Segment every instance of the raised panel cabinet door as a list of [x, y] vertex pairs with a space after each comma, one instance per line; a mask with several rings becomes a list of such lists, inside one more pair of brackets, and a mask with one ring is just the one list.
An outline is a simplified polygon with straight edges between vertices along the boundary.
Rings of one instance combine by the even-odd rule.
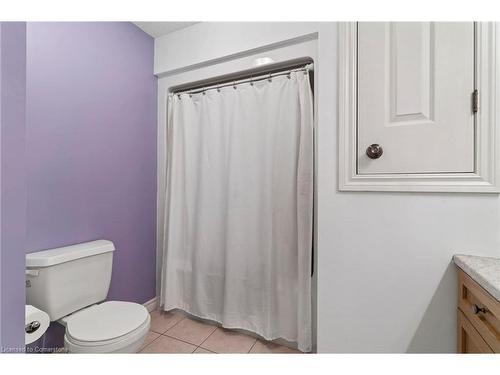
[[[358, 27], [358, 62], [357, 83], [358, 97], [357, 120], [357, 174], [408, 173], [441, 173], [474, 172], [474, 146], [475, 122], [472, 107], [472, 94], [474, 90], [474, 22], [359, 22]], [[367, 148], [373, 144], [381, 145], [383, 152], [381, 156], [373, 159], [367, 156]]]
[[470, 322], [460, 310], [458, 310], [458, 353], [481, 354], [492, 354], [493, 352], [491, 348], [487, 344], [479, 334]]

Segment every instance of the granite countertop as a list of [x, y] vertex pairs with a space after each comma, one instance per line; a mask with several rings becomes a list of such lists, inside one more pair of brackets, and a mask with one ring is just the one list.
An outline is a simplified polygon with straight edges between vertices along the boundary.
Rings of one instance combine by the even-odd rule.
[[500, 301], [500, 258], [496, 258], [468, 255], [454, 255], [453, 258], [454, 263], [479, 284], [495, 298]]

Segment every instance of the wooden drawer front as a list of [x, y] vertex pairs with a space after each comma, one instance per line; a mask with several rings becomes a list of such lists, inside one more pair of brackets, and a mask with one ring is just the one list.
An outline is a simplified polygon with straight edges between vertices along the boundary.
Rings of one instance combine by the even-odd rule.
[[493, 353], [492, 349], [489, 347], [469, 321], [458, 308], [458, 353], [482, 353], [489, 354]]
[[[459, 269], [459, 299], [458, 304], [460, 309], [468, 319], [473, 326], [484, 340], [495, 353], [500, 353], [500, 302], [495, 299], [463, 271]], [[476, 307], [476, 312], [473, 311]]]

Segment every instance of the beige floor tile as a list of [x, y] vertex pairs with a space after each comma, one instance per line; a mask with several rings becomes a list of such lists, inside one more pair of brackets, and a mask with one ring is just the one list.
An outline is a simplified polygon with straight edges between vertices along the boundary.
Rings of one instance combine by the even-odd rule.
[[257, 340], [257, 341], [250, 351], [250, 353], [272, 353], [276, 354], [280, 353], [287, 354], [303, 354], [300, 351], [281, 345], [272, 342]]
[[150, 330], [161, 334], [165, 332], [176, 324], [185, 317], [179, 313], [175, 312], [165, 312], [155, 311], [151, 313], [151, 325]]
[[256, 338], [237, 332], [221, 328], [217, 328], [215, 332], [200, 346], [203, 348], [218, 353], [248, 353], [252, 346], [256, 342]]
[[180, 322], [163, 334], [188, 342], [195, 345], [199, 345], [208, 337], [212, 334], [216, 328], [216, 326], [188, 318], [186, 318]]
[[204, 349], [200, 347], [198, 347], [194, 352], [194, 354], [216, 354], [208, 350]]
[[141, 348], [142, 349], [148, 345], [159, 337], [161, 336], [161, 335], [155, 332], [151, 331], [149, 331], [147, 335], [144, 343]]
[[177, 353], [192, 353], [196, 350], [196, 346], [191, 345], [182, 341], [169, 337], [165, 336], [161, 336], [155, 340], [144, 348], [140, 353], [168, 353], [172, 354]]

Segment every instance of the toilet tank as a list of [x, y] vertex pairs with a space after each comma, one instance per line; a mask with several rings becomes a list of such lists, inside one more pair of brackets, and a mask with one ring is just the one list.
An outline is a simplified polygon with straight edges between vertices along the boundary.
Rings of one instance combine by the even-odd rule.
[[115, 248], [113, 242], [106, 240], [98, 240], [89, 242], [26, 254], [26, 293], [27, 303], [47, 312], [52, 322], [85, 307], [102, 301], [106, 299], [110, 284], [112, 269], [113, 252]]

